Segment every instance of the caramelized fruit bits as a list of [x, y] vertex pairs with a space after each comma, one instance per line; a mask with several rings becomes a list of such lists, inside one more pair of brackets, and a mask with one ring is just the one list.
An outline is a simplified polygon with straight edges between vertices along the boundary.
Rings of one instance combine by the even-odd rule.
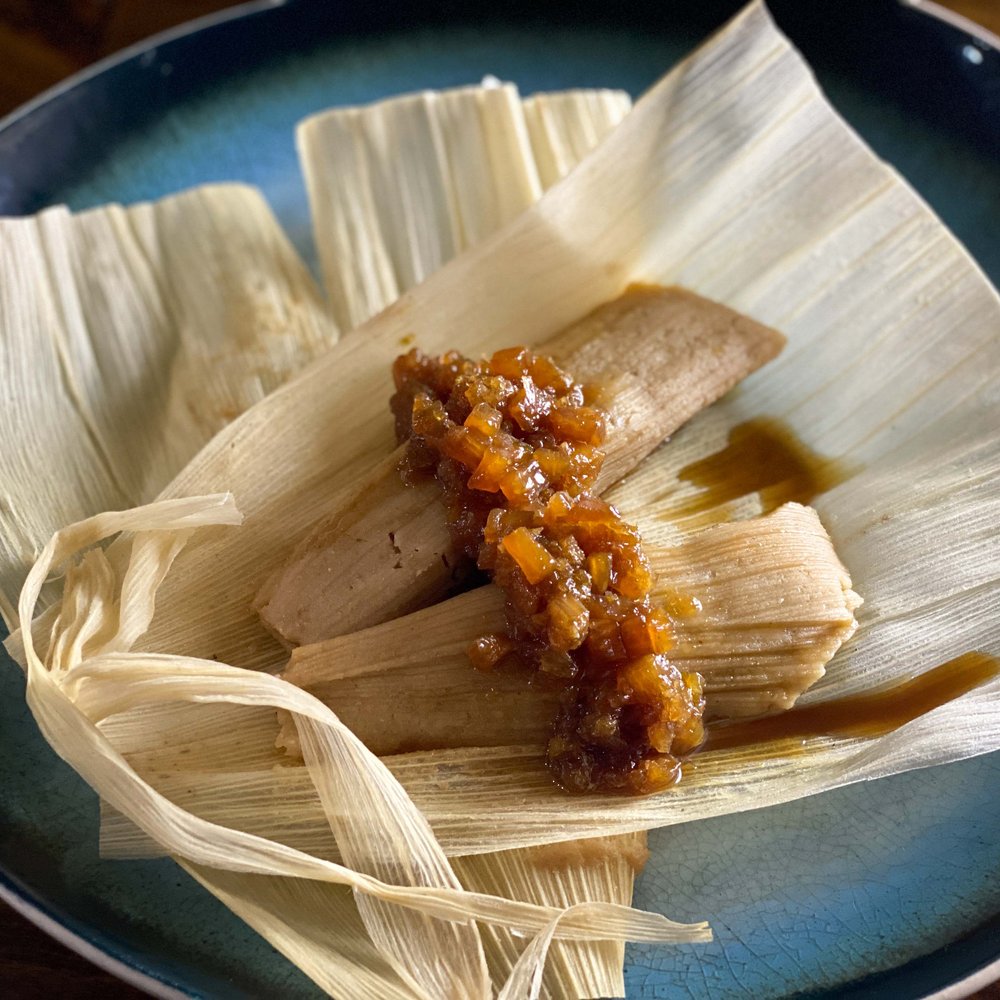
[[504, 590], [507, 600], [507, 633], [483, 635], [470, 648], [471, 662], [484, 672], [519, 663], [533, 669], [536, 683], [559, 686], [560, 704], [547, 750], [548, 765], [556, 781], [567, 790], [643, 794], [672, 785], [680, 776], [680, 759], [704, 741], [701, 676], [680, 671], [668, 660], [672, 628], [667, 612], [651, 603], [652, 577], [637, 528], [624, 522], [615, 508], [590, 493], [602, 464], [607, 415], [593, 403], [591, 392], [546, 358], [516, 346], [496, 353], [488, 361], [474, 362], [454, 352], [432, 359], [415, 349], [397, 359], [393, 368], [396, 392], [391, 401], [399, 441], [409, 441], [401, 472], [407, 481], [432, 474], [439, 480], [451, 530], [459, 547]]

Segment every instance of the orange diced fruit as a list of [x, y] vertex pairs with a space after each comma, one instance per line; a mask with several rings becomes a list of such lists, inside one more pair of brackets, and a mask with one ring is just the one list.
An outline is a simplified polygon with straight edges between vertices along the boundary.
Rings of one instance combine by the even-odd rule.
[[570, 466], [567, 474], [565, 488], [575, 495], [580, 494], [591, 488], [596, 481], [604, 462], [604, 456], [603, 452], [589, 445], [578, 443], [572, 447], [570, 454]]
[[565, 392], [572, 384], [572, 379], [548, 358], [532, 354], [529, 361], [529, 369], [531, 377], [542, 388], [553, 388], [560, 392]]
[[486, 438], [491, 438], [499, 431], [502, 421], [502, 416], [497, 410], [485, 403], [479, 402], [472, 410], [464, 422], [464, 426], [476, 431]]
[[414, 397], [412, 405], [412, 431], [414, 435], [422, 437], [436, 437], [442, 432], [446, 421], [446, 414], [443, 406], [438, 400], [423, 394]]
[[494, 374], [503, 376], [509, 379], [517, 381], [526, 373], [529, 353], [525, 347], [516, 346], [495, 352], [488, 362], [489, 367]]
[[554, 485], [561, 481], [569, 469], [569, 457], [561, 451], [549, 448], [537, 448], [533, 454], [533, 458], [538, 464], [549, 483]]
[[568, 493], [561, 491], [552, 495], [545, 508], [544, 519], [546, 527], [552, 527], [565, 520], [573, 509], [575, 503]]
[[573, 507], [574, 517], [580, 521], [606, 523], [612, 523], [620, 517], [616, 508], [597, 497], [590, 495], [578, 498]]
[[504, 538], [501, 544], [517, 565], [530, 584], [535, 585], [552, 573], [555, 568], [555, 561], [545, 547], [539, 543], [532, 533], [527, 528], [521, 527], [514, 530]]
[[540, 421], [550, 412], [552, 404], [551, 394], [539, 389], [529, 378], [523, 377], [509, 407], [509, 412], [522, 431], [533, 432], [539, 429]]
[[452, 426], [445, 434], [441, 446], [441, 450], [444, 455], [458, 462], [469, 469], [476, 469], [480, 462], [486, 450], [486, 441], [474, 431]]
[[586, 444], [597, 446], [603, 442], [605, 434], [605, 421], [603, 415], [594, 408], [585, 406], [565, 407], [553, 409], [547, 416], [547, 424], [557, 436]]
[[662, 757], [648, 758], [639, 762], [634, 770], [629, 774], [627, 784], [628, 790], [635, 794], [648, 794], [665, 789], [674, 785], [680, 780], [681, 772], [680, 763], [670, 755]]
[[591, 625], [590, 631], [586, 641], [587, 650], [590, 656], [596, 660], [611, 664], [622, 662], [628, 659], [618, 623], [608, 618], [597, 618]]
[[500, 538], [504, 512], [503, 508], [498, 507], [490, 510], [484, 531], [484, 540], [487, 545], [496, 545]]
[[569, 653], [549, 648], [543, 651], [539, 658], [539, 670], [547, 675], [565, 680], [575, 677], [579, 669]]
[[[657, 657], [650, 655], [644, 655], [630, 661], [621, 672], [619, 676], [619, 689], [631, 695], [633, 699], [646, 703], [657, 703], [668, 693], [666, 682], [660, 671]], [[623, 624], [623, 636], [626, 629]]]
[[667, 652], [672, 647], [672, 635], [669, 621], [663, 610], [655, 609], [646, 616], [632, 614], [626, 618], [621, 627], [623, 640], [630, 657], [641, 657], [651, 654], [659, 654]]
[[673, 732], [671, 727], [664, 721], [659, 721], [649, 726], [647, 729], [646, 737], [649, 744], [656, 752], [665, 754], [671, 752], [673, 743]]
[[545, 478], [537, 464], [532, 461], [524, 466], [512, 468], [500, 478], [500, 489], [511, 503], [515, 505], [522, 504], [534, 497], [540, 488], [545, 485]]
[[569, 593], [558, 593], [550, 600], [547, 609], [548, 621], [548, 640], [555, 649], [568, 651], [579, 647], [586, 637], [589, 624], [589, 611], [579, 599]]
[[599, 552], [588, 556], [586, 562], [587, 571], [591, 578], [594, 590], [598, 593], [605, 592], [612, 582], [613, 568], [612, 555], [607, 552]]
[[641, 551], [635, 550], [628, 552], [618, 549], [615, 553], [614, 563], [615, 571], [614, 589], [623, 596], [636, 600], [646, 596], [652, 588], [653, 584], [652, 572], [647, 559]]
[[492, 633], [477, 638], [469, 648], [468, 655], [474, 667], [478, 670], [486, 672], [490, 671], [505, 657], [516, 649], [516, 643], [507, 636]]
[[495, 449], [487, 448], [480, 462], [469, 478], [468, 486], [473, 489], [489, 492], [499, 492], [501, 480], [508, 470], [508, 458]]

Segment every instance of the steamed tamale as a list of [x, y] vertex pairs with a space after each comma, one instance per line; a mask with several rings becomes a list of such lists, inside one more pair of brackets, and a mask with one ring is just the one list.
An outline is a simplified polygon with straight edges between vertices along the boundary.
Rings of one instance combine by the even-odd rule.
[[[601, 491], [620, 479], [687, 420], [778, 353], [785, 340], [780, 334], [728, 308], [681, 289], [635, 286], [545, 343], [542, 349], [582, 381], [600, 386], [608, 417], [607, 456], [596, 486]], [[452, 587], [461, 560], [449, 535], [433, 481], [405, 488], [396, 470], [402, 454], [398, 450], [383, 461], [294, 551], [258, 594], [256, 603], [264, 624], [291, 644], [300, 645], [377, 624], [431, 603]]]

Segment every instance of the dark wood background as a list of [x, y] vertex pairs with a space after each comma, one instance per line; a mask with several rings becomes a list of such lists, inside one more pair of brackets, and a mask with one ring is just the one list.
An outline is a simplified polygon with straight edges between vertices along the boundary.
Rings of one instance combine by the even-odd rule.
[[[233, 5], [233, 0], [0, 0], [0, 117], [72, 73], [101, 58], [154, 33], [199, 16]], [[89, 1000], [95, 996], [125, 1000], [143, 995], [64, 948], [0, 902], [0, 994], [7, 1000], [35, 1000], [42, 997], [58, 1000]], [[943, 4], [1000, 34], [1000, 0], [942, 0]], [[1000, 983], [974, 994], [976, 1000], [1000, 1000]]]

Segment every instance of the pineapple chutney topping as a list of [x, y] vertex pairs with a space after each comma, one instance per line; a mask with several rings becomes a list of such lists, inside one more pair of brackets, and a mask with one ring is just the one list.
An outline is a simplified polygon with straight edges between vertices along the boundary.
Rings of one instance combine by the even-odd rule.
[[409, 443], [400, 469], [407, 483], [431, 474], [438, 479], [455, 545], [493, 577], [506, 594], [507, 633], [482, 635], [468, 651], [473, 664], [484, 672], [520, 664], [534, 671], [535, 683], [559, 686], [560, 701], [546, 755], [553, 778], [568, 791], [643, 794], [671, 785], [680, 777], [680, 759], [704, 741], [702, 677], [681, 671], [666, 657], [671, 645], [671, 622], [665, 611], [651, 602], [652, 574], [636, 528], [624, 522], [616, 509], [591, 493], [602, 464], [607, 415], [594, 403], [593, 393], [545, 357], [516, 346], [496, 353], [487, 361], [475, 362], [453, 351], [434, 359], [413, 348], [392, 366], [396, 392], [391, 401], [398, 439]]

